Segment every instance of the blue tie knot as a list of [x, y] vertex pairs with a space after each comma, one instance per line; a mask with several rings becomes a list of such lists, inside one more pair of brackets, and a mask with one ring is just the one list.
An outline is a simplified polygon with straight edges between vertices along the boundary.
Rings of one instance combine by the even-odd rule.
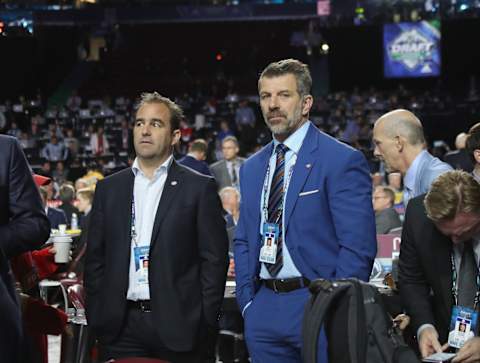
[[285, 145], [281, 143], [277, 145], [276, 148], [275, 152], [278, 154], [282, 153], [284, 156], [289, 149], [288, 146]]

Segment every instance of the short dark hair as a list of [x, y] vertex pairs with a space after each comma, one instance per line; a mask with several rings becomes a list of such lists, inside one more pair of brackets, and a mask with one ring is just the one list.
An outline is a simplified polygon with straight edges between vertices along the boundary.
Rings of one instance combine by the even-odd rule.
[[69, 184], [62, 184], [59, 191], [59, 199], [64, 203], [69, 203], [75, 199], [75, 190], [73, 186]]
[[202, 153], [207, 154], [208, 148], [207, 142], [203, 139], [196, 139], [190, 144], [189, 149], [190, 152], [198, 152]]
[[183, 111], [180, 106], [170, 99], [161, 95], [157, 91], [149, 93], [150, 92], [145, 92], [141, 94], [139, 103], [136, 105], [135, 109], [136, 113], [140, 108], [146, 104], [159, 103], [165, 105], [168, 109], [170, 113], [170, 121], [171, 131], [175, 130], [180, 129], [180, 122], [184, 119], [184, 115]]
[[312, 78], [309, 70], [309, 66], [295, 59], [285, 59], [275, 62], [271, 63], [264, 69], [260, 75], [259, 80], [258, 86], [260, 86], [260, 80], [263, 78], [271, 78], [291, 74], [295, 77], [297, 85], [297, 90], [300, 96], [302, 97], [310, 94], [312, 85]]
[[480, 150], [480, 122], [472, 126], [469, 130], [466, 141], [466, 149], [468, 153], [474, 164], [476, 164], [477, 163], [474, 157], [474, 151], [476, 150]]

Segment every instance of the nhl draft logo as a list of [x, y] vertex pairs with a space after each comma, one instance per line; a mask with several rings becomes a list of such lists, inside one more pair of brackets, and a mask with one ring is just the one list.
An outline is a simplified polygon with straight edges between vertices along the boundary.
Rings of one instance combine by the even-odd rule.
[[425, 72], [431, 71], [429, 65], [425, 62], [431, 59], [435, 44], [423, 35], [416, 29], [414, 29], [403, 32], [389, 44], [389, 52], [392, 60], [400, 62], [405, 65], [408, 69], [412, 70], [421, 64], [423, 64], [422, 71]]

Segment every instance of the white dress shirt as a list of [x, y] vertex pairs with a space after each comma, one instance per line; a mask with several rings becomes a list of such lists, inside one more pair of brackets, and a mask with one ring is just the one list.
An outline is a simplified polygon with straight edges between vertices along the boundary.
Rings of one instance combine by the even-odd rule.
[[[138, 159], [135, 160], [132, 166], [132, 170], [135, 176], [134, 183], [135, 223], [135, 229], [137, 236], [137, 246], [150, 246], [155, 219], [158, 207], [167, 177], [168, 171], [173, 159], [172, 154], [161, 166], [156, 169], [152, 179], [147, 178], [139, 166]], [[148, 285], [142, 284], [136, 282], [135, 267], [135, 257], [134, 253], [135, 243], [131, 240], [130, 270], [129, 268], [129, 284], [127, 294], [127, 299], [135, 301], [138, 300], [150, 300], [150, 293]]]

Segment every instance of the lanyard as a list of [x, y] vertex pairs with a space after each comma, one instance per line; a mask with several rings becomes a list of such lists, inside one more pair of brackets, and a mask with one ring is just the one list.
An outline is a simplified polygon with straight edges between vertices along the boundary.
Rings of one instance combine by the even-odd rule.
[[[458, 294], [457, 277], [457, 273], [455, 265], [454, 255], [452, 252], [451, 256], [452, 278], [452, 293], [454, 300], [454, 305], [458, 305]], [[480, 272], [477, 266], [477, 278], [476, 276], [477, 289], [474, 300], [474, 310], [475, 310], [479, 302], [480, 298]]]
[[135, 203], [134, 196], [132, 196], [131, 213], [131, 229], [130, 234], [131, 232], [131, 238], [137, 248], [138, 245], [137, 238], [138, 237], [137, 234], [135, 226], [136, 217], [135, 216]]
[[[264, 217], [264, 222], [268, 222], [268, 194], [269, 190], [268, 189], [270, 178], [270, 161], [267, 168], [266, 176], [264, 181], [263, 192], [263, 204], [262, 209]], [[277, 216], [275, 222], [277, 225], [283, 213], [284, 201], [286, 197], [286, 192], [288, 189], [293, 172], [294, 167], [296, 162], [296, 159], [290, 167], [288, 175], [285, 183], [283, 187], [284, 193], [279, 206], [277, 210], [278, 211]]]

